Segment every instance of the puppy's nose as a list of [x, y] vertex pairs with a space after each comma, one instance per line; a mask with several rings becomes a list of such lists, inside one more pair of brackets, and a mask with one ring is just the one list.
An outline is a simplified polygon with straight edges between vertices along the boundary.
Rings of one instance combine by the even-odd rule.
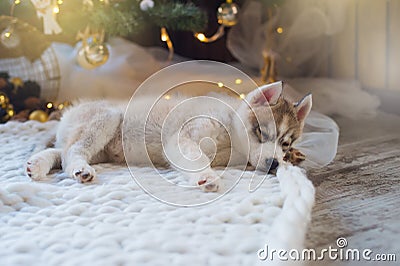
[[267, 159], [266, 162], [267, 166], [270, 165], [269, 173], [270, 171], [271, 173], [271, 171], [276, 169], [279, 165], [279, 162], [275, 159], [274, 159], [270, 158], [272, 159]]

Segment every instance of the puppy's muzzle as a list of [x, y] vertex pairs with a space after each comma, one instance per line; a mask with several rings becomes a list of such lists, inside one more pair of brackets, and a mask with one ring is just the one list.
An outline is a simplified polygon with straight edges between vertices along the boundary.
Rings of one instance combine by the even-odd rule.
[[266, 159], [266, 164], [268, 168], [269, 165], [269, 168], [268, 173], [271, 174], [275, 174], [277, 169], [279, 165], [278, 159], [277, 161], [275, 158], [269, 158], [271, 159]]

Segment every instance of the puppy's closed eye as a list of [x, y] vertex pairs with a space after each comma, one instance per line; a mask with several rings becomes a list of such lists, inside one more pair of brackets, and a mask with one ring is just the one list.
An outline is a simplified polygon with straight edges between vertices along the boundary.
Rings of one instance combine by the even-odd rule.
[[283, 141], [282, 146], [286, 147], [290, 146], [290, 143], [288, 142], [284, 142]]
[[254, 130], [254, 132], [260, 143], [263, 143], [267, 141], [269, 136], [268, 133], [267, 133], [265, 128], [258, 126], [256, 126]]
[[282, 148], [283, 152], [285, 152], [289, 150], [291, 146], [292, 142], [291, 139], [284, 140], [283, 137], [280, 141], [280, 144]]

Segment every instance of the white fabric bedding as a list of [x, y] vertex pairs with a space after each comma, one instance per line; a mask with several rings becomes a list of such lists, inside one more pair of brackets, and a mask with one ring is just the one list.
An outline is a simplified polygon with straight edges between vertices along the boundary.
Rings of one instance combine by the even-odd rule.
[[[33, 151], [41, 148], [46, 138], [56, 126], [58, 122], [39, 123], [31, 120], [25, 123], [10, 122], [0, 126], [1, 145], [0, 154], [0, 265], [256, 265], [279, 265], [282, 261], [259, 261], [256, 252], [267, 244], [270, 248], [302, 248], [314, 198], [314, 188], [301, 169], [297, 167], [280, 168], [276, 177], [268, 177], [257, 191], [248, 193], [249, 178], [254, 172], [246, 172], [236, 187], [217, 201], [198, 207], [174, 207], [158, 201], [146, 194], [132, 179], [126, 166], [106, 164], [95, 165], [99, 177], [93, 184], [79, 184], [58, 170], [41, 182], [34, 182], [24, 175], [24, 164]], [[187, 193], [205, 200], [213, 198], [215, 194], [194, 189]], [[236, 169], [227, 170], [224, 181], [228, 183], [240, 174]], [[148, 169], [141, 168], [142, 173], [157, 184], [157, 177], [149, 175]], [[163, 170], [172, 178], [180, 178], [176, 171]], [[175, 197], [183, 196], [175, 193]]]

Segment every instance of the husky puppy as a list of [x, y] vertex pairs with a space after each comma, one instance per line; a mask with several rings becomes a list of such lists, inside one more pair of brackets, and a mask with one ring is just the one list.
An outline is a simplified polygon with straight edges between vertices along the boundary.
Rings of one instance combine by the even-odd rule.
[[[218, 191], [221, 180], [212, 167], [249, 164], [256, 169], [268, 172], [275, 170], [282, 164], [293, 143], [301, 136], [304, 125], [304, 121], [311, 109], [312, 103], [311, 94], [296, 103], [289, 102], [282, 97], [282, 81], [271, 84], [265, 85], [249, 93], [244, 100], [235, 97], [221, 96], [221, 103], [200, 104], [193, 106], [193, 102], [186, 106], [183, 104], [187, 98], [160, 102], [149, 114], [129, 111], [125, 105], [115, 104], [105, 101], [85, 102], [72, 107], [65, 112], [59, 125], [54, 148], [49, 148], [33, 155], [28, 161], [26, 167], [27, 175], [36, 181], [47, 175], [52, 168], [60, 167], [71, 177], [82, 183], [93, 181], [97, 172], [89, 165], [102, 162], [126, 163], [139, 166], [152, 164], [157, 166], [172, 167], [180, 172], [205, 191]], [[168, 116], [179, 103], [184, 110]], [[150, 104], [147, 98], [136, 101], [144, 106]], [[228, 103], [228, 108], [222, 103]]]

